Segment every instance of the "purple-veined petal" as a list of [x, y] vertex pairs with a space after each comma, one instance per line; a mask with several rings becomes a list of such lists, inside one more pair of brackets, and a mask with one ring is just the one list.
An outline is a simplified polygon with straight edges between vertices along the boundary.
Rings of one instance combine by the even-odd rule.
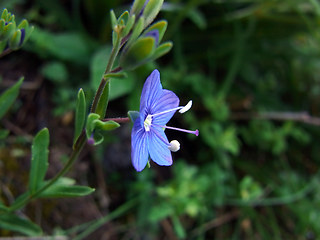
[[132, 163], [134, 167], [137, 171], [142, 171], [145, 167], [148, 161], [149, 154], [148, 153], [148, 139], [147, 135], [148, 133], [143, 129], [145, 128], [141, 127], [140, 118], [137, 118], [134, 124], [131, 135], [131, 155]]
[[143, 88], [140, 101], [140, 113], [141, 123], [143, 126], [143, 123], [148, 113], [150, 112], [152, 107], [159, 97], [161, 96], [162, 92], [162, 86], [160, 80], [160, 74], [159, 72], [156, 68], [149, 76], [146, 80], [144, 85]]
[[[171, 109], [177, 108], [179, 105], [179, 99], [176, 95], [176, 94], [169, 90], [163, 89], [162, 94], [155, 104], [152, 108], [151, 110], [151, 114], [154, 114], [164, 112]], [[152, 124], [163, 126], [167, 124], [167, 123], [172, 117], [176, 111], [176, 110], [172, 111], [169, 111], [169, 112], [154, 116], [152, 120]]]
[[159, 165], [163, 166], [167, 166], [172, 165], [172, 159], [171, 152], [168, 147], [170, 145], [166, 136], [162, 128], [158, 127], [154, 127], [149, 133], [150, 133], [148, 141], [149, 145], [149, 153], [152, 160]]

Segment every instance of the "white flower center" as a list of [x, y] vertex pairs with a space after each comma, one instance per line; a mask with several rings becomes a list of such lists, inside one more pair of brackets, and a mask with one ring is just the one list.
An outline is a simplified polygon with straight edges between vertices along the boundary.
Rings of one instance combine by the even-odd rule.
[[148, 114], [144, 122], [144, 127], [146, 131], [150, 131], [150, 129], [152, 121], [152, 115], [149, 114], [149, 116]]

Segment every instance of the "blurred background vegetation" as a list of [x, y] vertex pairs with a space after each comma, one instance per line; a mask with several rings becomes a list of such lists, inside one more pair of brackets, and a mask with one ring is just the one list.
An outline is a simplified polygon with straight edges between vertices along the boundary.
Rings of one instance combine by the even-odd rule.
[[[170, 125], [193, 129], [198, 128], [201, 134], [197, 137], [168, 131], [168, 139], [178, 139], [182, 145], [180, 151], [174, 155], [173, 167], [161, 167], [154, 165], [138, 174], [132, 169], [130, 155], [130, 123], [108, 135], [103, 146], [86, 148], [70, 175], [79, 182], [97, 188], [96, 192], [88, 197], [76, 199], [46, 200], [34, 202], [23, 213], [41, 226], [47, 235], [64, 235], [79, 239], [320, 239], [320, 194], [319, 183], [320, 147], [320, 3], [316, 0], [166, 0], [158, 19], [167, 19], [169, 24], [165, 39], [173, 41], [174, 47], [169, 54], [128, 74], [128, 78], [111, 82], [111, 100], [107, 113], [108, 117], [126, 116], [127, 110], [138, 110], [141, 90], [145, 79], [155, 67], [160, 70], [163, 87], [175, 91], [184, 105], [191, 98], [194, 104], [192, 110], [182, 116], [175, 115]], [[106, 64], [111, 47], [111, 32], [109, 10], [113, 8], [117, 15], [130, 7], [131, 1], [85, 0], [1, 0], [0, 8], [6, 7], [19, 18], [25, 17], [36, 27], [30, 39], [23, 49], [0, 59], [0, 86], [2, 91], [23, 75], [25, 79], [20, 96], [9, 114], [1, 121], [1, 125], [11, 131], [7, 141], [0, 140], [0, 197], [5, 202], [10, 202], [25, 189], [29, 164], [31, 139], [37, 131], [47, 125], [51, 133], [50, 164], [49, 174], [55, 174], [71, 150], [76, 93], [81, 86], [90, 100], [93, 95]], [[1, 236], [11, 236], [15, 233], [0, 230]]]

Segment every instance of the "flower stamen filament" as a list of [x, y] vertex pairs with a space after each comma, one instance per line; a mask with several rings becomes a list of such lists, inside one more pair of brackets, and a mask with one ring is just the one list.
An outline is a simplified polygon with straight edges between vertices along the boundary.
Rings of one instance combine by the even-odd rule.
[[172, 109], [169, 109], [165, 111], [158, 113], [156, 113], [149, 116], [155, 117], [153, 116], [156, 116], [161, 115], [166, 113], [179, 110], [180, 113], [183, 113], [187, 111], [191, 108], [192, 104], [192, 100], [191, 100], [187, 103], [188, 104], [184, 106], [180, 106]]
[[160, 127], [168, 129], [175, 130], [179, 131], [193, 134], [197, 136], [199, 135], [199, 131], [197, 128], [195, 131], [183, 129], [174, 127], [166, 126], [160, 126]]

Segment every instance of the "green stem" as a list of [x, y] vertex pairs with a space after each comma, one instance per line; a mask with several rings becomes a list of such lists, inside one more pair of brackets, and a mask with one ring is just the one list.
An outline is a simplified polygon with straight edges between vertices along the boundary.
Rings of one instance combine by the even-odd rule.
[[[80, 153], [84, 147], [86, 142], [86, 135], [84, 130], [76, 142], [74, 146], [75, 146], [67, 162], [57, 175], [50, 180], [42, 187], [32, 194], [24, 193], [26, 194], [22, 196], [21, 200], [16, 201], [13, 205], [9, 207], [9, 213], [17, 210], [28, 204], [32, 200], [38, 197], [43, 192], [55, 183], [61, 177], [67, 173], [73, 165]], [[121, 40], [118, 34], [118, 36], [115, 45], [112, 50], [105, 72], [105, 74], [111, 72], [112, 67], [121, 47]], [[99, 102], [102, 93], [106, 84], [109, 79], [102, 78], [100, 84], [93, 101], [92, 107], [90, 112], [93, 113], [95, 112]], [[2, 56], [3, 52], [2, 54], [0, 56]]]
[[86, 141], [86, 137], [85, 132], [84, 130], [78, 139], [75, 145], [75, 147], [63, 169], [61, 169], [59, 173], [46, 184], [35, 192], [35, 193], [31, 194], [27, 197], [20, 201], [18, 201], [12, 205], [9, 209], [10, 213], [11, 212], [15, 211], [21, 208], [27, 204], [32, 200], [38, 197], [43, 192], [51, 186], [61, 177], [69, 171], [75, 161], [85, 145]]
[[[121, 44], [121, 40], [119, 36], [119, 34], [117, 34], [117, 39], [115, 45], [112, 50], [110, 56], [107, 66], [105, 70], [104, 75], [112, 71], [112, 67], [117, 56], [121, 47], [120, 44]], [[106, 79], [103, 77], [98, 88], [93, 101], [91, 109], [91, 113], [95, 113], [102, 93], [109, 79]]]

